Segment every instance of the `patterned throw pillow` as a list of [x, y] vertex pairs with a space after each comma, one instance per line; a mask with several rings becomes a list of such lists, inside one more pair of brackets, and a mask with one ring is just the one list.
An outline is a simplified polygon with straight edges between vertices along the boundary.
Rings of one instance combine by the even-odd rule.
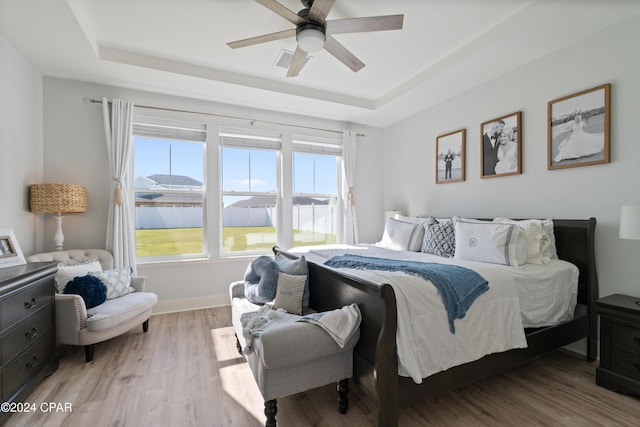
[[453, 257], [455, 252], [455, 230], [453, 222], [451, 219], [446, 219], [439, 222], [431, 216], [424, 225], [425, 232], [422, 247], [422, 252], [444, 257]]
[[292, 314], [303, 315], [303, 298], [306, 280], [306, 276], [300, 275], [293, 275], [281, 272], [279, 272], [276, 294], [273, 304], [273, 309], [283, 309]]
[[107, 299], [113, 299], [135, 291], [135, 288], [131, 287], [131, 270], [128, 268], [116, 268], [118, 269], [107, 270], [99, 272], [90, 272], [89, 274], [100, 279], [107, 289]]

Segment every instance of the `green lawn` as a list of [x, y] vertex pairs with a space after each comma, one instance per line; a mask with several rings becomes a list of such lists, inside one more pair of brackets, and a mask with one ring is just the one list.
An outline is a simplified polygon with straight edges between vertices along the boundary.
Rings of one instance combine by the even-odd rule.
[[[136, 256], [142, 257], [187, 254], [199, 254], [203, 252], [203, 245], [202, 228], [180, 228], [176, 229], [142, 229], [136, 230]], [[269, 250], [276, 244], [276, 232], [275, 227], [224, 227], [223, 232], [224, 252], [235, 252]], [[335, 243], [335, 235], [320, 233], [314, 233], [306, 231], [294, 230], [294, 241], [296, 246], [326, 244]]]

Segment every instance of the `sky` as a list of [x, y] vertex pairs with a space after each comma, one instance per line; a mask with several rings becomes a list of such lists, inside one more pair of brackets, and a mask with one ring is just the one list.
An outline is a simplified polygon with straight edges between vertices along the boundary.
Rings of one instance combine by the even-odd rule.
[[[134, 152], [134, 176], [147, 176], [158, 174], [184, 175], [204, 183], [204, 144], [142, 137], [135, 137]], [[222, 181], [223, 191], [240, 191], [275, 192], [277, 188], [276, 159], [276, 152], [267, 150], [253, 150], [225, 147], [222, 153], [222, 160], [224, 167]], [[294, 153], [293, 177], [295, 193], [312, 193], [335, 194], [337, 183], [335, 157], [301, 153]]]

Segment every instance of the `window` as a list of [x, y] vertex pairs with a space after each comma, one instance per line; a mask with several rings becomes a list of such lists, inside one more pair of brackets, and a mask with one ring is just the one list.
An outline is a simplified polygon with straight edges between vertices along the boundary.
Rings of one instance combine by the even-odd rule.
[[287, 247], [341, 242], [343, 202], [341, 196], [342, 146], [340, 137], [327, 138], [294, 135], [274, 127], [275, 131], [258, 130], [253, 127], [224, 127], [220, 121], [204, 118], [202, 123], [190, 122], [200, 116], [186, 114], [166, 114], [169, 119], [134, 115], [134, 129], [133, 192], [135, 199], [135, 222], [136, 256], [142, 262], [147, 261], [251, 255], [270, 253], [273, 246]]
[[306, 246], [336, 243], [339, 226], [339, 200], [338, 196], [340, 163], [341, 159], [341, 147], [338, 141], [334, 140], [304, 137], [297, 137], [293, 141], [292, 169], [293, 201], [293, 246]]
[[136, 256], [154, 258], [186, 256], [191, 258], [206, 255], [206, 246], [204, 237], [205, 199], [204, 175], [206, 130], [204, 125], [142, 117], [135, 117], [133, 126], [134, 142], [134, 180]]
[[221, 157], [222, 234], [221, 245], [223, 254], [269, 251], [277, 242], [278, 229], [279, 169], [279, 156], [282, 137], [278, 134], [240, 130], [224, 129], [220, 131]]

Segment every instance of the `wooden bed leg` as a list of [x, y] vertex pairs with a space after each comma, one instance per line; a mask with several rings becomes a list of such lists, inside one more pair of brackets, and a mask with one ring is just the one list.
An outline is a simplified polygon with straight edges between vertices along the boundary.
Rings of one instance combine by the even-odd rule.
[[341, 414], [346, 414], [348, 409], [348, 397], [349, 387], [349, 379], [344, 379], [337, 382], [337, 389], [339, 396], [339, 410]]
[[265, 427], [276, 427], [276, 423], [277, 403], [277, 399], [274, 399], [264, 402], [265, 408], [264, 412], [267, 418], [265, 423]]

